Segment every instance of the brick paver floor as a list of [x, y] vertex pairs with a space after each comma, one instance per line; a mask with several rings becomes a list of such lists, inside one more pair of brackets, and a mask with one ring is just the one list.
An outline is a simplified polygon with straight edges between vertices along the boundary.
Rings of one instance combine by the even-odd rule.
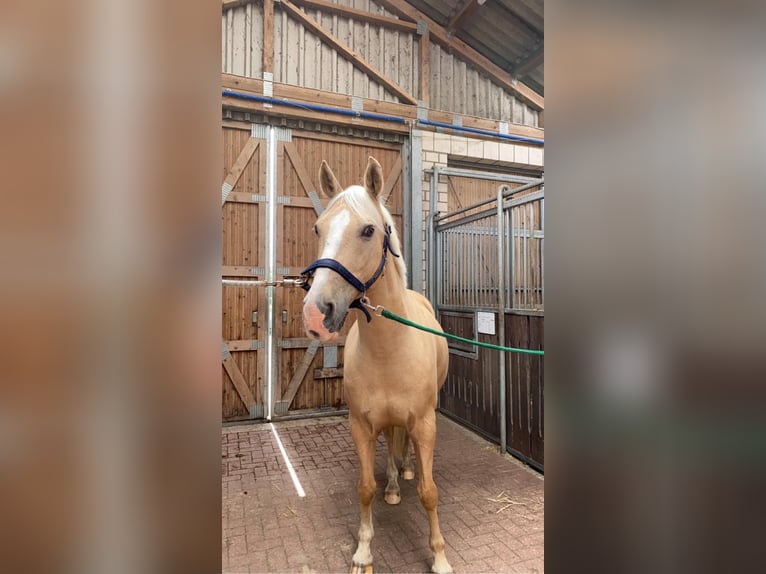
[[[306, 496], [299, 497], [270, 424], [229, 427], [222, 430], [222, 571], [227, 572], [295, 572], [303, 574], [348, 571], [355, 547], [359, 522], [357, 494], [358, 463], [345, 416], [282, 422], [273, 424]], [[543, 572], [543, 546], [544, 482], [541, 475], [506, 455], [500, 455], [496, 447], [444, 417], [439, 415], [433, 477], [439, 489], [439, 515], [448, 558], [456, 573], [509, 572]], [[402, 503], [391, 507], [384, 502], [386, 448], [382, 435], [378, 439], [375, 473], [378, 489], [373, 507], [374, 536], [372, 546], [375, 572], [430, 572], [431, 552], [428, 546], [428, 521], [417, 495], [416, 481], [400, 481]]]

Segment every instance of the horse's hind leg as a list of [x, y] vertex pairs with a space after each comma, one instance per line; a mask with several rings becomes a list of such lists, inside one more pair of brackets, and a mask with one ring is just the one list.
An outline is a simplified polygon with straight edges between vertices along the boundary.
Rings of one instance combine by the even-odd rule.
[[438, 574], [452, 573], [452, 568], [448, 562], [445, 553], [445, 543], [440, 530], [437, 511], [438, 499], [438, 491], [432, 476], [436, 424], [435, 419], [435, 413], [431, 412], [425, 419], [418, 421], [410, 432], [415, 448], [419, 470], [418, 493], [421, 501], [428, 515], [430, 530], [430, 536], [429, 543], [434, 556], [432, 571]]
[[372, 504], [376, 488], [374, 476], [375, 446], [376, 437], [368, 426], [350, 417], [350, 428], [360, 461], [360, 476], [358, 484], [358, 491], [360, 507], [360, 525], [358, 533], [358, 545], [352, 559], [351, 574], [372, 574], [373, 570], [370, 544], [374, 533], [372, 521]]
[[384, 495], [384, 499], [388, 504], [393, 505], [399, 504], [401, 501], [400, 489], [398, 483], [398, 477], [399, 471], [396, 461], [397, 447], [394, 435], [394, 428], [387, 428], [384, 432], [387, 443], [388, 451], [387, 474], [387, 484]]
[[406, 480], [410, 480], [414, 479], [415, 475], [415, 469], [410, 446], [410, 438], [408, 433], [405, 438], [404, 447], [404, 455], [402, 467], [402, 478]]

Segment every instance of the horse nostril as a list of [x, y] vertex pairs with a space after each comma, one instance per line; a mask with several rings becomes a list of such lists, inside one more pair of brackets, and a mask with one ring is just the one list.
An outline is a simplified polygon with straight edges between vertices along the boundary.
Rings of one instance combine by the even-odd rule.
[[309, 330], [309, 334], [313, 337], [315, 338], [319, 338], [320, 336], [321, 335], [317, 332], [313, 330]]
[[334, 309], [334, 303], [330, 302], [323, 302], [321, 301], [317, 303], [318, 310], [326, 317], [332, 316]]

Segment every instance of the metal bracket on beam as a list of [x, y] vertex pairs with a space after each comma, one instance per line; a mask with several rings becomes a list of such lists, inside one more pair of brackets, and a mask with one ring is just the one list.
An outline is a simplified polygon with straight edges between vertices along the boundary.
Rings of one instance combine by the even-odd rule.
[[222, 197], [222, 206], [226, 201], [233, 188], [228, 182], [224, 182], [222, 185], [221, 189]]
[[266, 201], [266, 196], [264, 195], [256, 194], [252, 194], [251, 197], [251, 201], [254, 203], [265, 203]]
[[264, 406], [260, 404], [253, 404], [248, 407], [249, 416], [254, 419], [259, 418], [264, 418]]
[[222, 341], [222, 360], [226, 360], [232, 357], [226, 345], [225, 342]]
[[252, 350], [264, 349], [265, 347], [265, 342], [263, 341], [251, 341], [249, 349]]
[[314, 191], [308, 191], [307, 195], [311, 201], [315, 211], [318, 215], [322, 215], [324, 208], [316, 192]]
[[453, 125], [457, 127], [462, 127], [463, 125], [463, 120], [462, 116], [454, 115], [453, 116], [452, 121], [452, 125]]
[[250, 275], [255, 276], [264, 276], [266, 272], [264, 267], [250, 267], [249, 270]]
[[426, 20], [421, 19], [417, 21], [417, 26], [416, 33], [421, 36], [422, 36], [428, 32], [428, 25]]
[[275, 133], [277, 141], [290, 142], [292, 141], [292, 132], [290, 128], [275, 127]]
[[418, 100], [417, 105], [417, 120], [428, 120], [428, 110], [427, 103], [422, 100]]
[[501, 134], [508, 135], [509, 133], [509, 122], [505, 121], [500, 121], [498, 125], [498, 132]]
[[[273, 414], [278, 415], [283, 415], [288, 412], [289, 406], [286, 401], [276, 401], [273, 406]], [[276, 0], [274, 2], [278, 1], [280, 0]]]
[[351, 109], [355, 112], [360, 113], [364, 111], [363, 106], [363, 99], [358, 96], [352, 96], [351, 105]]
[[[263, 72], [263, 95], [269, 97], [273, 97], [273, 72]], [[272, 107], [272, 104], [263, 104], [267, 107]]]
[[338, 364], [338, 346], [328, 346], [323, 348], [323, 368], [337, 368]]
[[268, 136], [268, 132], [269, 126], [262, 124], [251, 124], [251, 137], [259, 139], [263, 139], [265, 140]]
[[292, 199], [288, 196], [278, 196], [277, 199], [277, 204], [290, 204]]

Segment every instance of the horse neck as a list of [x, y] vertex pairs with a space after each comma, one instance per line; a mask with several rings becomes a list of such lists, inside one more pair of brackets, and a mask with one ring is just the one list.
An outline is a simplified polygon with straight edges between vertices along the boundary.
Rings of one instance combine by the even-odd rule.
[[[380, 306], [400, 316], [406, 316], [406, 289], [394, 262], [388, 259], [384, 272], [375, 284], [365, 293], [373, 306]], [[360, 343], [364, 344], [375, 339], [375, 344], [379, 345], [381, 340], [389, 340], [393, 342], [391, 338], [384, 337], [384, 335], [396, 329], [399, 324], [381, 317], [373, 316], [372, 322], [368, 323], [365, 318], [360, 316], [358, 320], [360, 337]]]

